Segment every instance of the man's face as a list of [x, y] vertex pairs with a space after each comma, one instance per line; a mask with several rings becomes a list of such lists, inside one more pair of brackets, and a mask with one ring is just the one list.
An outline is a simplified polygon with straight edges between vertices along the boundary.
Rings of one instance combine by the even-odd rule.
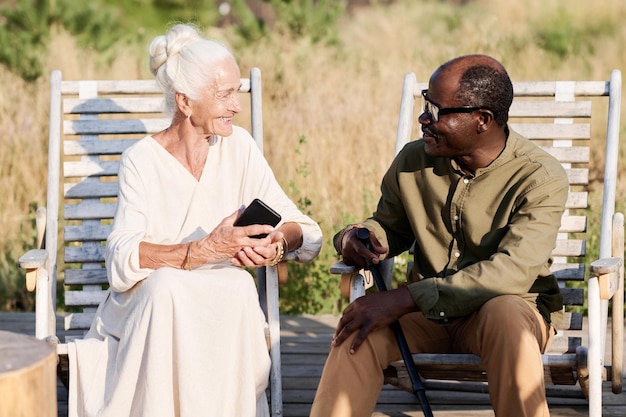
[[[452, 157], [465, 156], [471, 154], [476, 149], [476, 118], [478, 117], [477, 108], [471, 107], [466, 103], [459, 103], [453, 99], [454, 93], [458, 87], [458, 75], [451, 71], [438, 71], [431, 77], [428, 90], [423, 93], [425, 106], [418, 120], [422, 127], [423, 137], [425, 144], [425, 150], [428, 155], [438, 157]], [[438, 121], [432, 114], [438, 112]]]

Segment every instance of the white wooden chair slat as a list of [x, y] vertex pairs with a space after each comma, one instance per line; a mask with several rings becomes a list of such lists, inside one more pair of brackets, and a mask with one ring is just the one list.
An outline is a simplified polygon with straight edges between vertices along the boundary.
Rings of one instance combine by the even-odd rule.
[[85, 331], [89, 329], [91, 322], [93, 319], [93, 313], [69, 313], [64, 319], [64, 325], [66, 329], [81, 330]]
[[64, 141], [64, 147], [65, 155], [71, 156], [72, 155], [80, 156], [87, 155], [119, 155], [127, 148], [139, 140], [137, 139], [118, 139], [104, 140], [96, 139], [94, 140], [68, 140]]
[[104, 161], [85, 160], [81, 161], [72, 161], [63, 163], [65, 178], [78, 177], [110, 176], [116, 176], [119, 169], [119, 161], [110, 161], [106, 160]]
[[582, 263], [553, 263], [550, 269], [557, 279], [563, 281], [584, 281], [585, 265]]
[[[566, 170], [571, 186], [561, 224], [559, 237], [553, 250], [554, 262], [550, 268], [561, 286], [565, 306], [579, 306], [587, 302], [589, 314], [587, 330], [582, 328], [583, 318], [581, 313], [567, 311], [560, 329], [573, 331], [568, 338], [556, 337], [550, 351], [542, 356], [547, 383], [559, 384], [581, 384], [582, 391], [589, 399], [589, 416], [600, 417], [602, 408], [602, 381], [605, 377], [603, 356], [605, 340], [608, 344], [606, 325], [609, 300], [600, 300], [614, 295], [611, 301], [614, 324], [611, 338], [613, 357], [611, 375], [614, 393], [621, 392], [623, 353], [624, 275], [623, 269], [624, 247], [624, 230], [623, 215], [615, 212], [616, 183], [619, 148], [621, 89], [621, 71], [613, 70], [608, 81], [560, 81], [514, 82], [515, 99], [511, 109], [509, 123], [511, 128], [532, 140], [559, 160]], [[603, 179], [601, 229], [599, 235], [599, 260], [593, 262], [587, 282], [588, 294], [586, 299], [584, 287], [570, 288], [568, 284], [585, 281], [587, 232], [589, 197], [590, 146], [605, 148], [605, 155]], [[486, 376], [476, 355], [462, 355], [418, 354], [413, 357], [424, 378], [435, 378], [486, 381]], [[423, 107], [421, 92], [429, 84], [416, 81], [415, 73], [408, 73], [404, 78], [395, 148], [395, 154], [420, 130], [412, 125]], [[351, 283], [342, 283], [342, 289], [351, 289], [350, 299], [364, 295], [363, 280], [355, 269], [340, 262], [331, 266], [330, 273], [342, 275], [342, 280], [350, 279]], [[412, 388], [403, 362], [393, 363], [394, 375], [386, 375], [386, 381], [410, 392]], [[608, 99], [606, 119], [592, 120], [592, 104], [600, 98]], [[606, 137], [591, 137], [591, 122], [599, 129], [606, 127]], [[582, 346], [582, 331], [589, 331], [588, 346]]]
[[[564, 81], [518, 81], [514, 83], [514, 92], [517, 97], [554, 97], [557, 91], [557, 86]], [[573, 92], [577, 96], [584, 97], [609, 96], [610, 85], [610, 81], [576, 81]], [[413, 84], [413, 96], [417, 98], [421, 98], [421, 90], [428, 88], [428, 83], [415, 81]]]
[[575, 191], [570, 191], [566, 203], [566, 209], [584, 209], [588, 207], [588, 192], [584, 191], [577, 192]]
[[106, 269], [102, 268], [103, 269], [94, 269], [90, 270], [78, 269], [68, 269], [65, 271], [64, 282], [67, 285], [108, 285]]
[[534, 101], [513, 102], [508, 117], [517, 118], [587, 118], [591, 117], [591, 109], [592, 103], [588, 101], [578, 102]]
[[162, 114], [164, 102], [162, 96], [156, 96], [154, 97], [142, 97], [138, 98], [128, 97], [121, 97], [99, 98], [87, 99], [71, 98], [65, 99], [63, 107], [65, 114], [105, 114], [110, 115], [132, 113], [138, 114], [147, 113], [151, 113]]
[[67, 199], [93, 198], [114, 197], [118, 196], [119, 188], [117, 182], [101, 182], [93, 184], [87, 184], [80, 182], [82, 183], [64, 183], [64, 194]]
[[116, 205], [115, 203], [105, 203], [93, 202], [93, 200], [83, 200], [83, 203], [79, 204], [71, 204], [65, 205], [64, 214], [64, 219], [69, 220], [101, 219], [111, 219], [114, 217]]
[[[67, 306], [98, 306], [105, 298], [107, 293], [104, 289], [99, 291], [65, 291], [65, 302]], [[93, 320], [93, 314], [90, 314], [90, 315]]]
[[[86, 82], [95, 84], [98, 95], [106, 95], [110, 94], [115, 95], [157, 94], [162, 94], [155, 80], [90, 80]], [[80, 85], [86, 81], [64, 81], [61, 85], [59, 90], [64, 95], [78, 95], [82, 86]], [[250, 93], [251, 89], [251, 85], [250, 78], [241, 78], [242, 85], [240, 92]]]
[[63, 123], [63, 130], [66, 135], [117, 135], [121, 134], [128, 135], [143, 135], [160, 131], [169, 126], [169, 120], [162, 118], [137, 118], [135, 119], [114, 119], [92, 120], [65, 120]]
[[81, 225], [79, 226], [66, 226], [64, 230], [64, 240], [67, 242], [100, 241], [104, 241], [112, 230], [112, 225]]
[[559, 231], [562, 232], [572, 233], [577, 232], [585, 232], [587, 229], [587, 216], [581, 216], [569, 215], [562, 217], [561, 226]]
[[588, 168], [566, 168], [565, 170], [567, 174], [569, 181], [570, 185], [587, 185], [589, 181]]
[[544, 139], [548, 140], [559, 139], [565, 139], [588, 140], [591, 136], [590, 125], [587, 123], [580, 123], [564, 125], [556, 125], [552, 123], [511, 123], [510, 127], [517, 132], [530, 139]]
[[[110, 225], [115, 212], [118, 187], [116, 179], [119, 166], [119, 154], [145, 135], [160, 131], [169, 126], [170, 120], [162, 114], [162, 93], [154, 80], [97, 80], [63, 81], [60, 71], [53, 71], [51, 81], [47, 214], [45, 223], [46, 237], [45, 249], [32, 250], [19, 259], [20, 266], [28, 269], [26, 275], [36, 273], [37, 298], [36, 303], [36, 336], [42, 339], [55, 336], [55, 292], [58, 267], [65, 275], [64, 303], [71, 307], [84, 307], [82, 312], [69, 313], [65, 319], [66, 340], [77, 338], [90, 326], [98, 304], [103, 300], [108, 283], [104, 263], [104, 243], [111, 229]], [[269, 329], [271, 366], [270, 377], [270, 409], [273, 417], [282, 415], [282, 391], [280, 357], [280, 332], [278, 302], [278, 267], [270, 267], [257, 270], [257, 281], [263, 295], [260, 301], [266, 313]], [[263, 150], [261, 75], [258, 68], [252, 68], [249, 78], [241, 78], [243, 98], [241, 103], [249, 103], [251, 133], [260, 149]], [[67, 345], [60, 343], [56, 351], [61, 355], [67, 355]], [[60, 242], [63, 246], [63, 260], [57, 260], [57, 247]], [[59, 225], [64, 226], [62, 235], [58, 235]], [[58, 189], [62, 183], [62, 200]]]
[[[571, 147], [555, 147], [541, 146], [542, 149], [549, 153], [558, 160], [562, 163], [586, 163], [589, 161], [590, 153], [590, 148], [581, 146]], [[557, 139], [565, 139], [563, 138], [554, 138]], [[572, 125], [564, 125], [567, 126], [574, 126]]]
[[552, 256], [575, 257], [583, 257], [586, 253], [586, 249], [585, 240], [579, 239], [557, 239], [555, 247], [552, 252]]

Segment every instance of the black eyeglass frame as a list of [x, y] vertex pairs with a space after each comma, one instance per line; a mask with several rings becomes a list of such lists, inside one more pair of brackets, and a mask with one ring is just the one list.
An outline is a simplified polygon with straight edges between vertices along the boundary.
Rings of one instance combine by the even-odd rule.
[[470, 113], [482, 109], [482, 106], [468, 106], [454, 107], [442, 108], [438, 105], [430, 100], [427, 96], [428, 89], [426, 89], [421, 91], [421, 94], [424, 100], [424, 106], [423, 111], [428, 113], [432, 119], [433, 123], [438, 123], [439, 120], [439, 116], [447, 114], [460, 113]]

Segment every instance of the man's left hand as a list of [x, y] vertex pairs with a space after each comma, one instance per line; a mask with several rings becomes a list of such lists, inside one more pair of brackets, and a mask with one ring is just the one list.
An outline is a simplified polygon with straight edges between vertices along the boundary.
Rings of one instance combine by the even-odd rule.
[[405, 314], [413, 311], [417, 311], [417, 307], [407, 287], [382, 292], [375, 292], [359, 298], [351, 303], [345, 310], [339, 322], [332, 341], [332, 346], [338, 346], [351, 334], [356, 331], [359, 331], [350, 348], [350, 353], [355, 353], [368, 334], [372, 332], [387, 326], [396, 321]]

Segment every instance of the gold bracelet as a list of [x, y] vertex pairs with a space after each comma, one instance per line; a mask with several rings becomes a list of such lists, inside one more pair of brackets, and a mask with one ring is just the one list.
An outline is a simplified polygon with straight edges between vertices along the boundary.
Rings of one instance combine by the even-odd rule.
[[187, 247], [187, 252], [184, 264], [184, 269], [188, 270], [186, 271], [190, 271], [192, 270], [191, 255], [191, 248], [192, 242], [189, 242], [188, 246]]
[[277, 252], [275, 257], [272, 259], [268, 265], [271, 266], [277, 265], [282, 259], [284, 255], [284, 250], [283, 243], [280, 241], [276, 243], [277, 248]]
[[289, 248], [288, 243], [285, 237], [283, 236], [282, 240], [283, 244], [283, 251], [285, 257], [289, 252]]

